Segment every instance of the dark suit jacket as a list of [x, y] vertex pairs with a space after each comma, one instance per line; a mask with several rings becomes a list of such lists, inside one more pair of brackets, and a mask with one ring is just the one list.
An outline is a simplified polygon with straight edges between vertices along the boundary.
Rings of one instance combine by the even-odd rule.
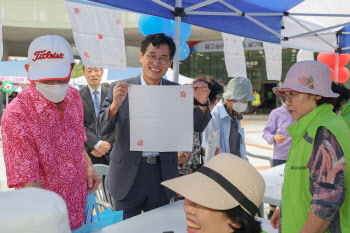
[[[109, 133], [113, 130], [115, 125], [117, 128], [116, 135], [116, 139], [110, 158], [118, 165], [109, 168], [109, 191], [115, 200], [122, 200], [127, 195], [135, 179], [139, 166], [142, 154], [142, 151], [130, 151], [130, 133], [129, 110], [128, 95], [120, 107], [116, 116], [111, 123], [108, 120], [109, 112], [109, 108], [113, 100], [112, 88], [119, 82], [113, 82], [107, 96], [104, 102], [103, 107], [99, 113], [97, 119], [97, 130], [100, 135], [104, 135]], [[160, 156], [163, 181], [174, 178], [178, 176], [178, 159], [177, 152], [160, 152]], [[211, 117], [209, 110], [205, 116], [199, 108], [194, 110], [194, 131], [203, 132]], [[138, 77], [122, 80], [124, 82], [132, 84], [141, 85], [140, 75]], [[170, 199], [174, 196], [174, 192], [164, 187], [166, 195]], [[163, 79], [162, 81], [162, 85], [177, 85], [179, 84]]]
[[[95, 113], [94, 104], [91, 93], [87, 85], [79, 91], [82, 100], [84, 112], [84, 123], [87, 140], [84, 145], [86, 150], [90, 157], [94, 157], [89, 153], [94, 149], [94, 145], [100, 140], [109, 142], [112, 147], [115, 140], [115, 135], [114, 131], [109, 134], [104, 135], [101, 139], [98, 138], [96, 128], [96, 118]], [[101, 85], [101, 93], [100, 106], [102, 107], [104, 100], [107, 96], [108, 88], [102, 87]], [[111, 149], [104, 156], [109, 163], [110, 157]]]

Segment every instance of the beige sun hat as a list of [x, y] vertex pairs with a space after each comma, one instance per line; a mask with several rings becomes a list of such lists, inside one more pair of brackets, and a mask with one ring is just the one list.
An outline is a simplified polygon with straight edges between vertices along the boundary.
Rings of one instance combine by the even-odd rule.
[[248, 213], [254, 216], [257, 212], [262, 200], [265, 189], [265, 183], [259, 172], [249, 163], [234, 155], [226, 153], [222, 153], [214, 157], [201, 167], [197, 172], [162, 182], [162, 185], [178, 193], [187, 199], [208, 208], [219, 210], [225, 210], [240, 206]]

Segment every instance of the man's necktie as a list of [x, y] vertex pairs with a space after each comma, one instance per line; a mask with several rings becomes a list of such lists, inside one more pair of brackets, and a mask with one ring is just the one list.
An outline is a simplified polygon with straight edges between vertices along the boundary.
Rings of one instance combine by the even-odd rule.
[[[93, 92], [94, 96], [94, 107], [96, 116], [96, 118], [100, 110], [100, 102], [98, 97], [98, 93], [100, 93], [96, 90]], [[98, 137], [99, 138], [101, 139], [101, 137], [99, 134]]]
[[100, 102], [98, 97], [98, 93], [100, 93], [96, 90], [93, 92], [94, 96], [94, 107], [96, 116], [97, 116], [100, 110]]

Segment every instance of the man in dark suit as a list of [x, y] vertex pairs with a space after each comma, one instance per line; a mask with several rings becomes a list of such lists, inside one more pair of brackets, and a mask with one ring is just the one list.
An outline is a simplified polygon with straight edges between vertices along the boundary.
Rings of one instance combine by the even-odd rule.
[[[130, 151], [130, 123], [129, 118], [128, 87], [131, 85], [178, 85], [175, 83], [162, 78], [170, 67], [176, 50], [173, 40], [169, 37], [161, 33], [148, 35], [141, 43], [140, 60], [143, 70], [142, 74], [136, 77], [113, 83], [104, 102], [103, 106], [97, 118], [97, 130], [99, 134], [104, 135], [110, 132], [116, 127], [116, 140], [112, 151], [109, 172], [109, 179], [108, 188], [110, 193], [116, 201], [116, 210], [124, 210], [124, 219], [129, 218], [141, 213], [141, 211], [148, 211], [161, 206], [168, 204], [170, 199], [174, 196], [174, 192], [159, 185], [162, 181], [174, 178], [178, 175], [177, 163], [178, 159], [177, 152], [152, 152]], [[203, 132], [211, 117], [208, 107], [208, 96], [210, 92], [206, 83], [201, 82], [193, 84], [194, 92], [194, 96], [201, 105], [194, 110], [194, 131]]]
[[83, 68], [83, 74], [87, 81], [88, 85], [80, 90], [80, 95], [82, 100], [84, 112], [84, 123], [87, 140], [84, 145], [91, 159], [93, 164], [104, 164], [109, 165], [110, 158], [109, 157], [111, 150], [111, 146], [114, 142], [114, 132], [101, 137], [96, 130], [96, 117], [108, 92], [108, 89], [100, 85], [103, 72], [104, 72], [102, 68], [97, 68], [85, 66]]

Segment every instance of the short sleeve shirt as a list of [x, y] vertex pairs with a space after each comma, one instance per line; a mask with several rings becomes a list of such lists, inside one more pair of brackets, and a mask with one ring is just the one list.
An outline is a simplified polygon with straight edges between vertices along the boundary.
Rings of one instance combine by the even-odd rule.
[[63, 115], [59, 112], [56, 105], [45, 98], [36, 90], [35, 85], [32, 83], [23, 91], [10, 103], [3, 116], [1, 129], [7, 177], [9, 187], [21, 188], [21, 183], [31, 182], [39, 180], [43, 188], [54, 192], [58, 194], [64, 199], [67, 204], [71, 228], [76, 230], [81, 224], [83, 219], [85, 202], [87, 191], [87, 171], [86, 162], [83, 151], [86, 138], [84, 126], [83, 107], [78, 91], [74, 88], [70, 87], [62, 104], [63, 110]]

